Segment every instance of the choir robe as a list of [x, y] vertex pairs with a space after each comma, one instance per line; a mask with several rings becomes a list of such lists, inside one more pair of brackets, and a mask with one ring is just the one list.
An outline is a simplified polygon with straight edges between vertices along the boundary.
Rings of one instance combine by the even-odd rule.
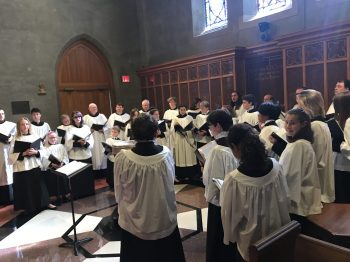
[[269, 138], [273, 132], [280, 136], [280, 137], [285, 138], [285, 130], [280, 128], [281, 127], [277, 126], [276, 121], [272, 120], [267, 120], [269, 121], [266, 121], [261, 130], [259, 136], [260, 138], [263, 142], [267, 151], [269, 156], [275, 158], [277, 161], [279, 158], [279, 156], [271, 150], [273, 145], [270, 141]]
[[[106, 169], [107, 167], [107, 159], [104, 153], [104, 149], [101, 142], [105, 142], [105, 134], [100, 132], [96, 130], [92, 134], [94, 140], [94, 144], [92, 148], [92, 160], [93, 170], [97, 170]], [[99, 113], [95, 116], [87, 115], [85, 115], [83, 119], [85, 124], [91, 128], [93, 124], [104, 125], [107, 123], [107, 119], [104, 114]], [[103, 128], [104, 132], [108, 131], [106, 126]]]
[[[0, 142], [0, 205], [6, 205], [11, 203], [13, 199], [12, 189], [13, 179], [13, 169], [12, 165], [10, 165], [8, 161], [10, 149], [10, 144], [8, 143]], [[16, 123], [11, 122], [5, 121], [0, 124], [0, 133], [6, 136], [11, 135], [12, 139], [16, 132]]]
[[34, 134], [38, 136], [44, 141], [45, 138], [49, 131], [51, 131], [51, 129], [48, 123], [44, 122], [38, 122], [40, 123], [32, 122], [31, 123], [32, 134]]
[[[197, 115], [194, 121], [193, 122], [194, 126], [199, 130], [207, 123], [207, 119], [209, 112], [205, 114], [203, 114], [201, 113]], [[198, 134], [196, 135], [195, 136], [195, 141], [201, 145], [201, 146], [208, 143], [212, 140], [211, 136], [208, 130], [206, 130], [207, 132], [207, 134], [202, 137], [201, 138]]]
[[206, 251], [206, 261], [226, 261], [230, 258], [234, 258], [235, 254], [233, 248], [223, 244], [223, 230], [221, 218], [220, 197], [220, 190], [211, 179], [216, 178], [224, 180], [225, 176], [234, 170], [238, 167], [238, 162], [234, 156], [226, 141], [228, 133], [229, 132], [223, 131], [214, 138], [217, 144], [210, 152], [203, 169], [203, 183], [205, 186], [205, 197], [208, 204], [207, 238]]
[[310, 142], [303, 139], [300, 139], [287, 145], [280, 157], [279, 162], [283, 169], [283, 174], [286, 178], [290, 194], [291, 204], [290, 213], [302, 216], [306, 216], [314, 214], [320, 214], [322, 209], [320, 184], [317, 169], [317, 163], [315, 153]]
[[14, 210], [24, 209], [26, 213], [33, 213], [38, 212], [45, 208], [49, 205], [49, 197], [43, 174], [42, 175], [40, 157], [34, 156], [28, 157], [24, 157], [19, 153], [13, 153], [15, 141], [32, 142], [40, 138], [38, 135], [22, 135], [22, 136], [16, 137], [11, 142], [9, 161], [13, 166], [13, 188], [14, 206]]
[[[106, 156], [107, 154], [107, 168], [106, 181], [111, 188], [113, 188], [114, 184], [114, 177], [113, 170], [115, 159], [115, 155], [111, 152], [106, 153], [106, 150], [105, 152]], [[115, 137], [110, 137], [106, 139], [106, 144], [107, 144], [112, 147], [118, 144], [118, 141], [121, 141], [118, 137], [114, 138]]]
[[[190, 126], [193, 122], [193, 118], [187, 114], [185, 117], [175, 117], [172, 122], [170, 130], [171, 134], [171, 138], [173, 142], [174, 148], [174, 155], [175, 165], [178, 167], [189, 167], [193, 166], [197, 164], [197, 160], [194, 151], [196, 150], [188, 143], [191, 143], [194, 147], [194, 140], [192, 132]], [[187, 139], [180, 133], [175, 131], [177, 124], [182, 129], [187, 130], [182, 132], [187, 135]]]
[[350, 185], [350, 118], [348, 118], [345, 123], [344, 132], [344, 140], [340, 145], [340, 152], [333, 152], [334, 156], [335, 180], [336, 203], [350, 203], [350, 189], [349, 191]]
[[179, 113], [178, 109], [169, 109], [165, 111], [163, 118], [165, 120], [172, 120], [179, 115]]
[[254, 107], [244, 112], [239, 118], [238, 122], [241, 123], [247, 123], [252, 126], [256, 126], [259, 122], [258, 117], [258, 113]]
[[181, 242], [177, 225], [177, 219], [176, 202], [174, 186], [174, 164], [172, 155], [168, 148], [163, 147], [162, 151], [154, 155], [146, 156], [142, 156], [135, 153], [131, 150], [122, 150], [116, 156], [114, 170], [114, 184], [116, 201], [118, 204], [118, 210], [119, 216], [118, 223], [122, 229], [122, 237], [121, 258], [131, 262], [138, 261], [185, 261]]
[[63, 177], [53, 173], [49, 170], [51, 163], [49, 159], [50, 155], [53, 155], [58, 160], [64, 164], [68, 164], [69, 162], [68, 154], [64, 145], [60, 144], [53, 145], [48, 145], [44, 147], [40, 150], [40, 155], [42, 163], [42, 171], [45, 172], [45, 178], [49, 194], [51, 196], [65, 195], [65, 194], [69, 193], [66, 184], [66, 182]]
[[332, 102], [328, 109], [326, 113], [326, 115], [330, 115], [335, 113], [334, 105], [333, 102]]
[[230, 243], [237, 243], [238, 251], [245, 260], [249, 260], [248, 253], [249, 246], [259, 240], [278, 229], [290, 221], [288, 210], [289, 205], [288, 190], [281, 168], [276, 160], [272, 159], [273, 163], [273, 168], [269, 173], [261, 177], [251, 177], [242, 173], [237, 169], [226, 175], [223, 186], [221, 190], [221, 214], [224, 233], [224, 242], [227, 246]]
[[163, 118], [166, 122], [166, 131], [163, 133], [164, 137], [157, 137], [157, 143], [160, 145], [166, 146], [172, 151], [173, 151], [174, 145], [172, 139], [170, 138], [170, 134], [169, 130], [171, 125], [171, 121], [179, 115], [179, 112], [177, 108], [175, 109], [169, 109], [165, 111]]
[[132, 134], [131, 126], [131, 122], [129, 122], [126, 126], [125, 128], [124, 139], [122, 140], [127, 141], [134, 140], [134, 138]]
[[311, 128], [313, 132], [314, 136], [314, 140], [312, 144], [315, 153], [317, 164], [318, 173], [321, 190], [321, 198], [322, 202], [327, 203], [334, 202], [335, 198], [334, 170], [334, 162], [332, 150], [332, 140], [330, 131], [327, 124], [321, 121], [316, 120], [311, 122]]
[[[64, 145], [66, 140], [66, 136], [69, 131], [69, 129], [73, 126], [71, 125], [61, 125], [56, 128], [56, 132], [58, 135], [58, 143], [60, 143]], [[58, 130], [64, 130], [65, 132], [65, 134], [62, 138], [60, 135]]]
[[130, 119], [130, 115], [126, 113], [119, 115], [116, 113], [114, 113], [109, 116], [107, 123], [108, 133], [110, 136], [110, 131], [113, 126], [115, 121], [118, 121], [122, 123], [125, 123], [125, 127], [119, 126], [120, 130], [118, 137], [121, 140], [125, 140], [125, 135], [126, 125], [127, 123]]

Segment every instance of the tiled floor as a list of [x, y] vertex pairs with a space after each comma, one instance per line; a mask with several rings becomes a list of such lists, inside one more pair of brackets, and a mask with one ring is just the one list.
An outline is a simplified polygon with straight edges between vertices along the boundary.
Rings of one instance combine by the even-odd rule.
[[[92, 241], [84, 244], [78, 256], [74, 256], [73, 248], [61, 248], [57, 246], [65, 241], [61, 236], [72, 226], [72, 220], [70, 203], [66, 203], [58, 207], [56, 211], [48, 210], [43, 211], [34, 217], [26, 217], [20, 212], [13, 212], [13, 206], [4, 207], [0, 209], [0, 261], [14, 261], [22, 259], [26, 261], [119, 261], [118, 257], [110, 257], [119, 253], [120, 245], [120, 237], [118, 227], [112, 217], [115, 206], [114, 193], [110, 191], [103, 180], [96, 180], [96, 195], [74, 201], [76, 220], [83, 214], [83, 218], [77, 227], [77, 236], [78, 240], [88, 237], [93, 237]], [[176, 185], [175, 187], [178, 204], [178, 222], [181, 235], [184, 239], [183, 245], [187, 262], [196, 262], [205, 261], [205, 253], [207, 206], [203, 195], [204, 188], [187, 185]], [[68, 237], [73, 238], [73, 234]]]

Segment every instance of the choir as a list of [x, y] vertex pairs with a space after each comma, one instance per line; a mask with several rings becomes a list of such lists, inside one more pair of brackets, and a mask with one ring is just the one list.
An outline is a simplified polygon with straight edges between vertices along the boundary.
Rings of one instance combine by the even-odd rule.
[[[34, 107], [31, 112], [32, 122], [23, 116], [16, 124], [5, 120], [5, 112], [0, 107], [0, 205], [7, 205], [13, 202], [15, 210], [23, 209], [28, 213], [34, 213], [46, 208], [56, 208], [50, 202], [50, 195], [62, 200], [69, 195], [63, 181], [56, 179], [50, 171], [75, 160], [91, 164], [91, 168], [86, 170], [73, 181], [74, 197], [83, 197], [94, 193], [94, 178], [97, 172], [104, 174], [111, 190], [115, 190], [116, 199], [119, 205], [119, 223], [122, 229], [122, 260], [129, 261], [140, 259], [139, 255], [130, 245], [144, 250], [147, 246], [148, 256], [158, 260], [162, 253], [174, 252], [173, 247], [179, 248], [173, 255], [179, 262], [184, 259], [176, 221], [176, 208], [173, 184], [177, 182], [190, 183], [195, 177], [205, 189], [205, 198], [208, 203], [207, 261], [226, 261], [230, 258], [248, 259], [248, 246], [294, 218], [304, 225], [307, 215], [320, 214], [324, 203], [350, 203], [349, 187], [350, 183], [350, 95], [347, 79], [337, 82], [333, 102], [326, 116], [322, 94], [312, 89], [300, 88], [296, 89], [296, 104], [284, 115], [270, 94], [265, 95], [263, 104], [257, 106], [255, 97], [250, 93], [241, 97], [237, 91], [232, 92], [230, 106], [210, 111], [210, 105], [208, 101], [197, 98], [189, 110], [186, 105], [178, 105], [175, 97], [168, 97], [169, 108], [165, 111], [162, 120], [158, 109], [152, 108], [148, 99], [141, 100], [141, 110], [133, 108], [128, 115], [125, 111], [124, 104], [117, 102], [114, 113], [107, 117], [99, 112], [95, 102], [88, 105], [88, 114], [84, 116], [78, 111], [73, 111], [71, 115], [62, 114], [60, 125], [53, 132], [47, 123], [42, 122], [40, 109]], [[122, 141], [136, 140], [136, 146], [130, 150], [122, 150], [116, 155], [111, 149]]]

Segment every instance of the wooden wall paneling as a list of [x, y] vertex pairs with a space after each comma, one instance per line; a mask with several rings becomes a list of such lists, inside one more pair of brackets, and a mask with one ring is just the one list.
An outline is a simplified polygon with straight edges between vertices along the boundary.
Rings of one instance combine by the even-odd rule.
[[168, 103], [165, 101], [171, 96], [170, 93], [170, 86], [168, 85], [164, 85], [163, 88], [163, 112], [165, 112], [168, 108]]
[[142, 97], [141, 98], [142, 100], [146, 98], [148, 98], [147, 88], [142, 88], [141, 91], [141, 95]]
[[180, 95], [179, 84], [172, 84], [171, 87], [171, 96], [173, 96], [177, 98], [178, 100], [180, 99]]
[[210, 79], [210, 96], [211, 100], [210, 102], [210, 106], [212, 110], [217, 109], [222, 107], [222, 100], [221, 87], [221, 83], [220, 78]]
[[302, 67], [300, 66], [301, 67], [296, 67], [288, 68], [287, 71], [286, 76], [287, 74], [287, 83], [288, 105], [288, 109], [292, 108], [296, 101], [295, 98], [295, 90], [299, 87], [303, 86], [302, 73]]
[[323, 62], [322, 64], [318, 64], [310, 65], [305, 66], [305, 70], [306, 86], [307, 88], [314, 89], [318, 91], [322, 94], [324, 93], [324, 71]]
[[150, 87], [148, 88], [147, 89], [147, 95], [150, 102], [150, 107], [155, 107], [156, 103], [155, 92], [155, 87]]
[[223, 77], [222, 80], [222, 104], [225, 105], [229, 105], [230, 103], [231, 98], [231, 94], [234, 90], [233, 84], [234, 80], [233, 81], [233, 76], [229, 76], [227, 77]]
[[194, 81], [196, 82], [190, 82], [189, 85], [189, 99], [190, 103], [189, 106], [192, 106], [193, 103], [195, 98], [199, 98], [200, 97], [199, 94], [198, 85], [198, 81]]
[[158, 110], [160, 111], [160, 115], [162, 115], [164, 106], [164, 102], [166, 103], [165, 99], [163, 97], [163, 91], [161, 86], [156, 86], [155, 89], [155, 97], [156, 101], [155, 105]]
[[209, 76], [208, 65], [209, 64], [202, 64], [204, 65], [199, 65], [198, 68], [198, 78], [200, 79], [207, 78]]
[[210, 101], [209, 83], [209, 80], [203, 80], [199, 81], [199, 95], [202, 100], [205, 100]]
[[189, 97], [190, 99], [189, 92], [188, 83], [180, 83], [180, 90], [179, 103], [183, 105], [190, 106], [190, 102]]

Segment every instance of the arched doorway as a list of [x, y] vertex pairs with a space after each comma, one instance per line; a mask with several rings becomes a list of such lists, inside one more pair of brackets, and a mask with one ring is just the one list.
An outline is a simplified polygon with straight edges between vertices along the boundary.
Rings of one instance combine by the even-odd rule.
[[67, 48], [63, 53], [58, 64], [58, 69], [57, 74], [60, 112], [69, 114], [74, 110], [78, 110], [85, 114], [87, 113], [88, 104], [92, 102], [97, 104], [100, 112], [108, 116], [111, 114], [111, 92], [113, 84], [112, 77], [112, 73], [107, 61], [100, 51], [92, 44], [85, 40], [79, 40]]

